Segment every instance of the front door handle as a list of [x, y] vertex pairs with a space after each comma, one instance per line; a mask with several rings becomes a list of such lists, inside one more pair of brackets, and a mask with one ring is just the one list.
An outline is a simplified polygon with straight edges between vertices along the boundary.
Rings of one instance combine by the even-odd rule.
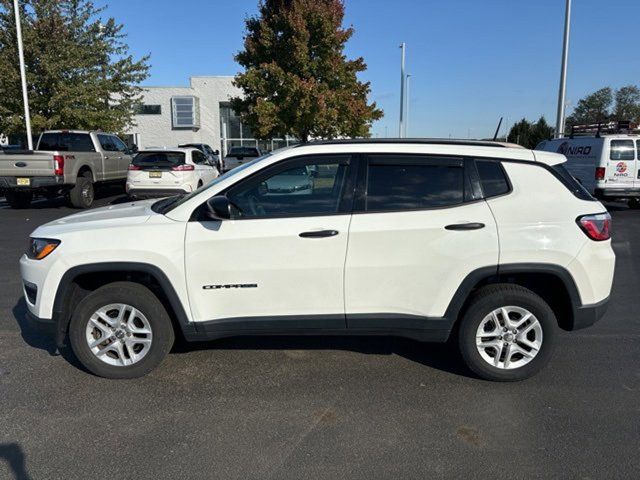
[[478, 222], [467, 222], [469, 223], [451, 224], [444, 227], [444, 228], [448, 230], [474, 230], [481, 229], [485, 227], [485, 224]]
[[305, 238], [321, 238], [334, 236], [338, 234], [339, 232], [335, 230], [320, 230], [318, 231], [313, 231], [303, 232], [299, 234], [300, 237]]

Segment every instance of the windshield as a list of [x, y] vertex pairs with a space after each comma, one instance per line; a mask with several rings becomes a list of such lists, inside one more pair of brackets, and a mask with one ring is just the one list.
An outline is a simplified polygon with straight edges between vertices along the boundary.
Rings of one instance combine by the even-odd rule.
[[183, 194], [174, 196], [160, 200], [152, 205], [152, 210], [157, 213], [165, 214], [194, 197], [200, 193], [237, 174], [271, 155], [271, 152], [264, 155], [229, 171], [218, 177], [209, 183], [188, 194]]
[[182, 152], [141, 152], [136, 155], [132, 162], [133, 165], [140, 167], [151, 167], [170, 166], [168, 167], [179, 165], [185, 163], [185, 154]]

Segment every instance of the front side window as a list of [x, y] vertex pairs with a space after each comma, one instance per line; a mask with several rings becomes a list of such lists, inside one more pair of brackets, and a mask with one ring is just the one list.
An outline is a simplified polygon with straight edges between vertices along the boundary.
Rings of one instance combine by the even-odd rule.
[[236, 209], [233, 218], [255, 218], [333, 214], [338, 213], [347, 175], [349, 163], [349, 156], [337, 156], [337, 157], [310, 159], [303, 161], [292, 161], [272, 169], [272, 173], [249, 179], [230, 189], [227, 196]]
[[113, 144], [116, 150], [120, 152], [127, 152], [128, 150], [126, 145], [116, 136], [111, 136], [111, 141]]
[[621, 160], [626, 161], [635, 159], [635, 148], [633, 140], [611, 140], [610, 147], [610, 160]]
[[464, 199], [464, 172], [462, 159], [434, 158], [407, 156], [374, 156], [370, 158], [367, 179], [366, 211], [382, 212], [386, 211], [409, 210], [457, 205], [462, 203]]
[[98, 137], [102, 150], [108, 152], [114, 152], [118, 150], [112, 140], [111, 136], [102, 134], [99, 134]]

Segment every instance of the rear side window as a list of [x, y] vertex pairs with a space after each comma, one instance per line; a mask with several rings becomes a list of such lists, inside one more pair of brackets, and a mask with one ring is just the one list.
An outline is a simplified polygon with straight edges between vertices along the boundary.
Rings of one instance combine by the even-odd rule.
[[462, 160], [401, 156], [374, 156], [370, 158], [367, 178], [366, 211], [390, 211], [418, 209], [448, 206], [462, 204], [464, 197], [464, 172]]
[[493, 161], [477, 160], [476, 165], [483, 191], [484, 197], [492, 197], [505, 194], [510, 191], [510, 187], [502, 167], [499, 162]]
[[133, 159], [132, 164], [139, 167], [171, 167], [183, 164], [185, 163], [185, 154], [182, 152], [141, 152]]
[[578, 198], [583, 200], [596, 201], [591, 195], [577, 179], [575, 179], [562, 163], [551, 166], [552, 173]]
[[38, 150], [55, 150], [62, 151], [85, 152], [91, 152], [95, 151], [93, 144], [89, 134], [65, 132], [61, 132], [59, 133], [44, 133], [41, 138], [38, 146]]
[[610, 147], [610, 160], [635, 160], [635, 148], [633, 140], [611, 140]]

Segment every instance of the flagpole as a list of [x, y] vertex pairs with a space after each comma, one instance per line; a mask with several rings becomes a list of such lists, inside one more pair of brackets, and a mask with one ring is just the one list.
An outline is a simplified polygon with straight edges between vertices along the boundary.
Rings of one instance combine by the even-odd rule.
[[25, 65], [24, 59], [22, 37], [20, 15], [18, 3], [18, 0], [14, 0], [14, 7], [16, 22], [16, 27], [18, 47], [22, 89], [27, 135], [28, 149], [33, 151], [33, 144], [28, 99], [26, 78]]

